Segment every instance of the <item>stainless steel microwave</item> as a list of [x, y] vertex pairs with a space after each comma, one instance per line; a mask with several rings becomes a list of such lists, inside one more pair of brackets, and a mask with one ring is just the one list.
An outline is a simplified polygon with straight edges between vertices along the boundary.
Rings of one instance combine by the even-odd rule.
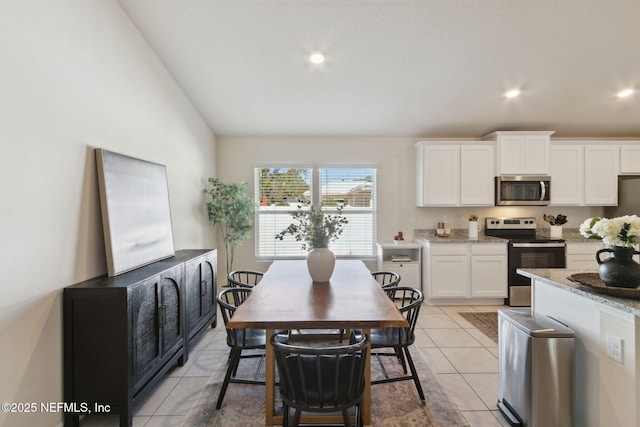
[[495, 180], [496, 185], [495, 192], [495, 206], [542, 206], [550, 204], [550, 192], [551, 176], [531, 176], [523, 175], [521, 176], [498, 176]]

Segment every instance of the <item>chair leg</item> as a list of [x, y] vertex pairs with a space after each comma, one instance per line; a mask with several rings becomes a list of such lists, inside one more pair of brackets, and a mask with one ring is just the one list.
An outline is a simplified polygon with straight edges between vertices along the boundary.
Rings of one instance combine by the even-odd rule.
[[299, 408], [295, 408], [294, 415], [293, 419], [292, 424], [293, 427], [297, 427], [299, 426], [301, 411]]
[[343, 420], [345, 424], [345, 427], [350, 427], [352, 426], [350, 417], [347, 409], [343, 409], [342, 412]]
[[404, 351], [406, 355], [407, 362], [408, 362], [415, 385], [421, 401], [425, 401], [425, 397], [422, 389], [418, 375], [413, 361], [408, 347], [404, 347]]
[[287, 404], [283, 402], [283, 427], [289, 427], [290, 423], [289, 422], [289, 408]]
[[235, 372], [239, 363], [241, 353], [241, 349], [232, 348], [230, 352], [229, 363], [227, 370], [220, 392], [216, 406], [216, 409], [220, 409], [222, 404], [223, 399], [225, 394], [231, 377], [233, 372]]
[[394, 347], [399, 363], [402, 365], [404, 374], [407, 374], [407, 366], [406, 366], [404, 354], [402, 350], [402, 347], [398, 346]]

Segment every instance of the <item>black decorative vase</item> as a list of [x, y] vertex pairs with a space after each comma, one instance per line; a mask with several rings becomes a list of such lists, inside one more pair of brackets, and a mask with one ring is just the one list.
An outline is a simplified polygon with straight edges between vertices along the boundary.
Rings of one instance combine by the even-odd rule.
[[[633, 260], [632, 255], [640, 253], [632, 248], [622, 247], [609, 248], [601, 249], [596, 252], [596, 260], [599, 265], [599, 275], [606, 285], [610, 287], [635, 288], [640, 285], [640, 264]], [[604, 252], [611, 253], [611, 257], [604, 260], [600, 260], [600, 254]]]

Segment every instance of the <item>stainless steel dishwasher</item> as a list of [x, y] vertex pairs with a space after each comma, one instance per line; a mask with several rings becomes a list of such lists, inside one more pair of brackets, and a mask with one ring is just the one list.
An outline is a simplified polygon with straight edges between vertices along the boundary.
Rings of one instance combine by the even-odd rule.
[[546, 316], [532, 316], [531, 309], [506, 309], [498, 311], [499, 341], [499, 376], [498, 409], [512, 426], [538, 427], [565, 427], [574, 425], [574, 350], [575, 334], [573, 330]]

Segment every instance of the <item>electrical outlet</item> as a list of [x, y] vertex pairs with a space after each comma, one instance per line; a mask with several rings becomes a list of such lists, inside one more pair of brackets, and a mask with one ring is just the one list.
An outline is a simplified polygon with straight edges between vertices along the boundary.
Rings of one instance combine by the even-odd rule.
[[608, 334], [606, 335], [607, 341], [606, 346], [607, 352], [607, 356], [612, 359], [622, 364], [622, 348], [623, 340], [619, 337]]

